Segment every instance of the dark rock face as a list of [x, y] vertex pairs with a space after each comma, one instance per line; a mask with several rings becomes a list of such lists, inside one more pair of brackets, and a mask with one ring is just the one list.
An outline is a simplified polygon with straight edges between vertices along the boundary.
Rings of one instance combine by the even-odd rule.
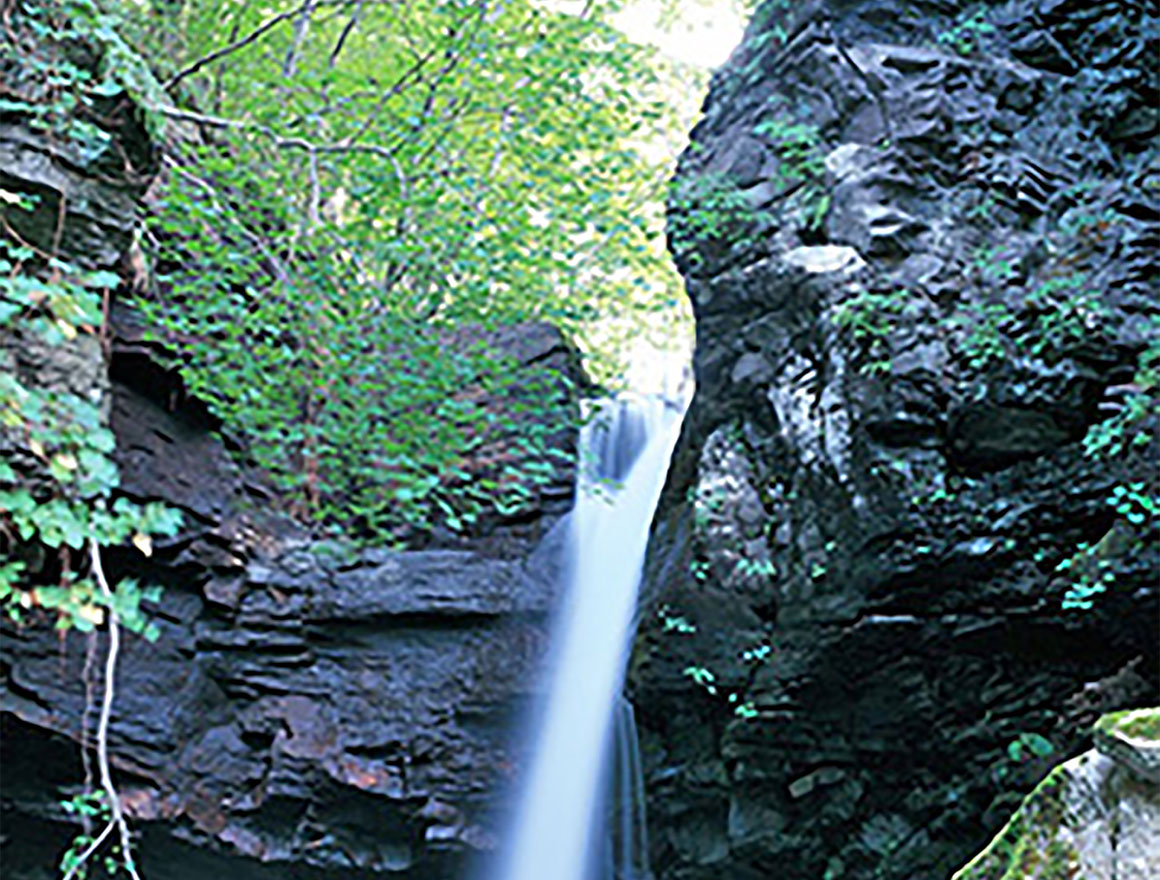
[[[506, 808], [509, 782], [522, 760], [510, 742], [537, 682], [556, 590], [562, 515], [571, 507], [575, 465], [560, 465], [511, 517], [491, 519], [471, 541], [433, 534], [422, 551], [399, 552], [314, 540], [282, 513], [270, 486], [238, 465], [205, 407], [188, 395], [126, 311], [114, 302], [113, 336], [107, 349], [92, 334], [53, 348], [9, 334], [0, 338], [0, 367], [30, 381], [103, 400], [116, 437], [122, 492], [136, 500], [160, 500], [184, 512], [182, 530], [146, 558], [134, 549], [106, 549], [104, 566], [113, 582], [127, 576], [165, 587], [161, 603], [147, 608], [162, 630], [156, 645], [129, 636], [122, 648], [109, 752], [125, 808], [142, 840], [137, 854], [144, 876], [157, 880], [390, 877], [441, 880], [464, 877], [475, 856], [491, 850]], [[92, 706], [103, 690], [104, 635], [57, 634], [49, 617], [30, 613], [23, 627], [0, 621], [0, 847], [5, 880], [59, 878], [58, 860], [79, 829], [57, 803], [83, 789], [83, 743], [91, 754], [97, 721]], [[118, 168], [95, 156], [87, 164], [15, 117], [0, 125], [0, 189], [43, 196], [31, 212], [0, 206], [17, 236], [86, 268], [115, 269], [125, 263], [148, 175], [158, 167], [147, 137], [121, 95], [120, 111], [102, 116]], [[538, 392], [518, 388], [508, 394], [559, 393], [561, 376], [578, 383], [576, 354], [553, 327], [524, 324], [501, 331], [461, 328], [451, 344], [481, 341], [515, 359]], [[558, 458], [575, 451], [576, 431], [568, 427], [552, 440]], [[27, 453], [6, 433], [0, 443], [6, 461]]]
[[[512, 739], [537, 684], [556, 590], [562, 523], [559, 503], [477, 542], [479, 547], [399, 552], [312, 541], [294, 524], [270, 510], [265, 488], [236, 466], [197, 400], [185, 400], [164, 371], [144, 359], [139, 342], [122, 340], [112, 363], [112, 418], [124, 491], [136, 498], [162, 498], [186, 514], [182, 532], [146, 559], [133, 550], [107, 553], [109, 574], [164, 585], [163, 600], [152, 610], [163, 631], [156, 645], [132, 637], [122, 654], [110, 750], [128, 811], [145, 836], [139, 857], [149, 877], [200, 880], [219, 872], [231, 877], [370, 877], [459, 878], [494, 845], [519, 756], [511, 753]], [[21, 880], [55, 876], [52, 867], [74, 832], [57, 806], [58, 791], [76, 791], [83, 777], [78, 743], [92, 738], [95, 716], [81, 729], [86, 686], [100, 694], [104, 638], [96, 640], [93, 667], [85, 674], [86, 640], [74, 632], [61, 640], [46, 622], [20, 629], [3, 625], [2, 740], [5, 875]], [[568, 352], [561, 346], [543, 365], [563, 369]]]
[[[177, 565], [159, 613], [164, 633], [156, 645], [132, 642], [119, 673], [119, 694], [111, 749], [130, 811], [149, 832], [141, 857], [151, 876], [205, 878], [204, 869], [173, 861], [172, 839], [208, 852], [193, 864], [219, 864], [232, 877], [265, 876], [259, 864], [278, 863], [298, 876], [331, 876], [321, 869], [360, 869], [360, 876], [461, 877], [464, 854], [491, 847], [495, 809], [513, 763], [508, 740], [542, 655], [544, 614], [551, 601], [554, 579], [547, 551], [529, 561], [487, 559], [467, 552], [353, 553], [339, 548], [284, 541], [248, 562], [217, 559], [216, 571], [194, 591], [172, 583], [195, 575], [193, 564]], [[7, 634], [9, 670], [4, 709], [6, 827], [22, 828], [22, 820], [57, 818], [45, 807], [55, 792], [44, 788], [42, 770], [53, 763], [75, 766], [83, 699], [83, 642], [71, 637], [63, 648], [45, 627]]]
[[[56, 256], [81, 270], [115, 270], [129, 250], [139, 217], [139, 201], [158, 168], [159, 157], [132, 103], [124, 95], [103, 98], [88, 109], [88, 117], [83, 120], [101, 134], [103, 147], [83, 149], [46, 127], [44, 120], [11, 108], [49, 96], [23, 93], [24, 73], [16, 62], [11, 28], [4, 35], [4, 57], [0, 64], [0, 93], [10, 106], [0, 116], [0, 215], [5, 240]], [[35, 334], [18, 334], [7, 321], [0, 329], [0, 371], [15, 374], [25, 386], [101, 400], [108, 390], [104, 356], [97, 338], [86, 333], [51, 347]], [[19, 433], [0, 428], [0, 454], [25, 474], [38, 470], [37, 459], [26, 450]], [[73, 45], [68, 60], [85, 69], [96, 69], [97, 59], [80, 45]], [[15, 10], [13, 28], [17, 28], [21, 10]], [[30, 199], [32, 210], [19, 204]]]
[[644, 740], [654, 870], [664, 880], [946, 877], [985, 844], [1054, 758], [1079, 752], [1097, 712], [1156, 700], [1159, 605], [1156, 510], [1154, 339], [1159, 302], [1150, 269], [1156, 240], [1157, 22], [1145, 3], [773, 1], [761, 5], [743, 45], [714, 80], [701, 123], [679, 168], [670, 215], [670, 242], [686, 279], [698, 321], [697, 389], [654, 529], [630, 684]]

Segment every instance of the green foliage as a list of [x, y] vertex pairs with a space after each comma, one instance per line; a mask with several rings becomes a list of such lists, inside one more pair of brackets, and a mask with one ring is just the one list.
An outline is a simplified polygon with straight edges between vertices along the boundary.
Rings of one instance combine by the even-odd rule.
[[704, 688], [711, 695], [717, 695], [716, 676], [709, 669], [703, 666], [695, 665], [691, 665], [686, 667], [682, 670], [682, 674], [690, 678], [697, 685]]
[[1132, 525], [1142, 525], [1155, 518], [1160, 510], [1160, 499], [1147, 494], [1144, 481], [1130, 483], [1128, 486], [1118, 486], [1114, 488], [1112, 496], [1107, 499], [1109, 504]]
[[[69, 142], [85, 162], [112, 150], [112, 135], [101, 127], [104, 101], [125, 93], [139, 106], [149, 108], [165, 102], [164, 92], [141, 56], [130, 48], [117, 31], [121, 17], [106, 12], [95, 0], [26, 0], [16, 3], [20, 26], [7, 31], [13, 52], [5, 60], [5, 81], [0, 90], [0, 111], [19, 113], [34, 127], [38, 126]], [[151, 134], [159, 137], [165, 129], [164, 118], [157, 112], [146, 111], [144, 121]], [[86, 62], [89, 51], [95, 53], [99, 64], [95, 72]]]
[[777, 45], [783, 45], [787, 42], [789, 34], [784, 22], [793, 11], [793, 0], [765, 0], [758, 4], [754, 11], [748, 30], [753, 35], [745, 44], [746, 48], [756, 53], [767, 43], [772, 41]]
[[[669, 169], [650, 142], [673, 131], [677, 120], [666, 101], [683, 72], [627, 39], [609, 23], [614, 6], [570, 15], [532, 0], [495, 5], [473, 0], [412, 0], [403, 4], [192, 2], [175, 14], [121, 6], [126, 28], [160, 60], [162, 78], [184, 109], [155, 105], [185, 131], [145, 235], [154, 282], [139, 304], [192, 392], [207, 401], [253, 462], [269, 472], [293, 511], [306, 518], [390, 539], [442, 527], [462, 532], [487, 513], [516, 514], [553, 471], [551, 440], [572, 416], [561, 404], [561, 377], [547, 377], [547, 401], [535, 412], [537, 394], [509, 361], [483, 343], [491, 330], [527, 321], [549, 320], [582, 343], [597, 380], [614, 379], [621, 349], [650, 328], [670, 337], [679, 284], [661, 245], [658, 198]], [[213, 137], [187, 137], [191, 123]], [[466, 470], [483, 458], [486, 472]]]
[[768, 142], [778, 157], [779, 163], [774, 172], [774, 178], [780, 188], [791, 193], [788, 204], [799, 210], [806, 229], [815, 230], [820, 228], [829, 209], [831, 200], [823, 185], [825, 166], [824, 147], [818, 127], [811, 122], [795, 121], [779, 100], [772, 104], [775, 115], [765, 118], [754, 127], [754, 134]]
[[886, 356], [888, 349], [887, 340], [894, 332], [897, 319], [906, 309], [908, 293], [904, 290], [885, 292], [853, 287], [851, 294], [836, 307], [833, 317], [834, 324], [850, 333], [854, 340], [862, 346], [868, 358], [859, 368], [863, 374], [873, 375], [890, 371], [892, 364]]
[[1108, 733], [1119, 732], [1129, 737], [1142, 740], [1160, 741], [1160, 708], [1144, 708], [1119, 711], [1102, 716], [1096, 724], [1096, 730]]
[[[1135, 448], [1147, 447], [1152, 441], [1152, 435], [1145, 425], [1156, 413], [1157, 372], [1160, 367], [1160, 344], [1153, 343], [1140, 357], [1132, 390], [1115, 416], [1091, 426], [1083, 441], [1084, 455], [1112, 460]], [[1100, 551], [1106, 539], [1095, 545], [1080, 543], [1073, 554], [1058, 563], [1054, 570], [1067, 576], [1067, 587], [1062, 603], [1064, 609], [1086, 611], [1094, 607], [1094, 598], [1114, 585], [1116, 578], [1113, 565]], [[1140, 480], [1114, 487], [1106, 501], [1123, 523], [1143, 540], [1154, 540], [1157, 524], [1160, 520], [1160, 497], [1154, 494], [1147, 482]]]
[[1160, 342], [1153, 342], [1140, 356], [1138, 368], [1132, 384], [1134, 389], [1125, 399], [1122, 407], [1113, 417], [1094, 424], [1090, 427], [1083, 441], [1085, 454], [1089, 456], [1117, 457], [1132, 447], [1140, 448], [1148, 446], [1152, 442], [1153, 436], [1144, 426], [1147, 418], [1157, 412], [1157, 397], [1160, 392]]
[[995, 32], [995, 27], [987, 19], [985, 6], [961, 13], [951, 27], [937, 36], [937, 44], [946, 46], [962, 56], [971, 55], [982, 50], [986, 44], [986, 38]]
[[667, 606], [662, 606], [656, 611], [662, 622], [663, 632], [667, 633], [671, 632], [684, 635], [691, 634], [697, 631], [697, 627], [682, 615], [673, 614], [671, 609]]
[[1023, 732], [1007, 746], [1007, 755], [1012, 762], [1022, 762], [1034, 758], [1046, 757], [1054, 753], [1055, 747], [1050, 741], [1038, 733], [1030, 732]]
[[776, 573], [776, 568], [772, 560], [768, 559], [753, 560], [743, 557], [737, 561], [735, 568], [735, 572], [741, 576], [750, 577], [773, 577]]
[[[665, 161], [647, 156], [641, 144], [674, 125], [663, 91], [677, 73], [654, 52], [633, 44], [611, 25], [602, 6], [584, 15], [567, 14], [528, 0], [497, 5], [470, 0], [413, 0], [400, 4], [254, 4], [204, 1], [186, 4], [179, 19], [151, 16], [134, 20], [144, 44], [172, 46], [170, 75], [199, 107], [214, 109], [216, 143], [201, 155], [184, 157], [183, 167], [218, 195], [218, 211], [235, 215], [293, 279], [300, 259], [337, 278], [352, 299], [373, 297], [397, 318], [452, 323], [549, 319], [584, 337], [596, 317], [616, 313], [631, 322], [670, 300], [676, 283], [659, 247], [655, 201], [667, 172]], [[236, 38], [262, 30], [253, 42], [209, 62]], [[171, 191], [168, 221], [183, 222], [182, 197]]]
[[[122, 613], [128, 629], [153, 635], [139, 609], [143, 593], [130, 582], [119, 583], [112, 600], [107, 600], [91, 578], [78, 576], [87, 544], [114, 545], [131, 541], [147, 549], [150, 535], [174, 533], [181, 518], [160, 504], [139, 505], [123, 497], [112, 500], [120, 477], [111, 457], [115, 441], [103, 418], [99, 401], [75, 390], [44, 384], [11, 368], [0, 371], [0, 428], [6, 443], [25, 452], [10, 462], [0, 462], [0, 532], [9, 544], [36, 542], [57, 554], [62, 570], [57, 584], [39, 584], [20, 559], [9, 559], [0, 566], [0, 603], [11, 617], [21, 619], [23, 611], [38, 606], [56, 612], [58, 627], [90, 630], [103, 619], [103, 607]], [[58, 259], [43, 260], [28, 247], [0, 241], [0, 334], [22, 339], [25, 345], [86, 351], [103, 329], [103, 295], [119, 281], [108, 272], [86, 272]]]
[[754, 134], [770, 143], [782, 162], [776, 172], [777, 178], [789, 186], [825, 172], [824, 157], [821, 153], [821, 140], [817, 126], [810, 123], [789, 121], [781, 116], [773, 116], [760, 121], [754, 128]]
[[712, 172], [674, 179], [669, 198], [669, 234], [674, 254], [678, 260], [684, 260], [694, 272], [705, 266], [707, 251], [746, 247], [753, 242], [749, 227], [759, 216], [749, 198], [729, 175]]
[[943, 485], [937, 485], [930, 489], [930, 491], [914, 496], [911, 503], [916, 507], [937, 506], [941, 506], [953, 500], [957, 497], [957, 493], [950, 491]]
[[958, 339], [957, 349], [969, 367], [975, 370], [981, 370], [1003, 358], [1006, 352], [1004, 341], [1007, 337], [1006, 331], [1012, 324], [1013, 318], [1009, 309], [1002, 303], [972, 303], [963, 306], [951, 319], [951, 325], [962, 329], [962, 333]]
[[734, 714], [738, 717], [744, 720], [751, 720], [759, 717], [759, 712], [753, 701], [747, 701], [737, 705], [734, 710]]
[[[79, 820], [87, 826], [105, 827], [112, 816], [104, 791], [80, 793], [58, 803], [66, 814]], [[90, 876], [88, 871], [94, 864], [91, 860], [82, 863], [81, 857], [94, 841], [90, 833], [86, 831], [77, 835], [63, 855], [59, 866], [62, 875], [66, 875], [71, 871], [75, 871], [74, 876], [80, 880]], [[106, 857], [102, 864], [108, 876], [114, 876], [119, 868], [119, 862], [111, 857]]]
[[190, 279], [173, 287], [184, 292], [183, 310], [149, 301], [144, 310], [157, 328], [186, 340], [179, 366], [191, 390], [245, 440], [247, 456], [273, 477], [296, 512], [314, 521], [352, 527], [369, 535], [402, 534], [439, 524], [455, 531], [468, 530], [485, 511], [509, 516], [524, 508], [538, 486], [550, 480], [566, 456], [558, 434], [572, 416], [565, 376], [529, 377], [513, 359], [490, 349], [477, 333], [444, 331], [399, 319], [369, 298], [360, 303], [322, 277], [312, 278], [316, 286], [281, 295], [269, 292], [239, 309], [237, 293]]
[[773, 651], [772, 645], [762, 642], [750, 648], [743, 650], [741, 654], [741, 658], [745, 663], [754, 664], [761, 664], [767, 662]]
[[906, 291], [879, 292], [858, 288], [837, 306], [834, 315], [834, 325], [849, 330], [855, 341], [872, 345], [875, 341], [889, 336], [894, 330], [892, 317], [903, 313], [906, 301]]
[[[1093, 608], [1097, 596], [1108, 591], [1116, 582], [1115, 556], [1109, 552], [1111, 536], [1115, 533], [1111, 532], [1096, 544], [1082, 542], [1077, 545], [1074, 553], [1058, 562], [1053, 571], [1062, 577], [1066, 585], [1062, 606], [1066, 610], [1088, 611]], [[1156, 523], [1160, 522], [1160, 497], [1149, 493], [1143, 480], [1115, 487], [1107, 501], [1121, 519], [1120, 529], [1124, 529], [1126, 536], [1135, 533], [1133, 540], [1155, 540]]]
[[1095, 597], [1105, 592], [1115, 580], [1112, 561], [1103, 557], [1100, 552], [1100, 545], [1081, 542], [1077, 547], [1075, 553], [1059, 562], [1055, 567], [1054, 572], [1066, 576], [1068, 584], [1061, 606], [1066, 610], [1091, 610], [1094, 606]]

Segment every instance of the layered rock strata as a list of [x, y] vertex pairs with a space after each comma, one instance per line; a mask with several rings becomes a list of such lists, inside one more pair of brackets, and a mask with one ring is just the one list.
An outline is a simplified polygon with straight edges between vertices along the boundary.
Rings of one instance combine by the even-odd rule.
[[[218, 424], [166, 365], [171, 359], [134, 322], [121, 289], [112, 303], [108, 338], [82, 333], [71, 343], [48, 347], [32, 337], [0, 332], [0, 368], [30, 383], [95, 400], [114, 431], [121, 492], [136, 501], [159, 500], [183, 513], [182, 530], [171, 539], [155, 540], [149, 559], [133, 548], [105, 550], [106, 573], [165, 588], [160, 602], [145, 608], [161, 629], [156, 645], [129, 636], [121, 652], [109, 744], [110, 761], [133, 828], [143, 836], [137, 853], [143, 876], [156, 880], [343, 877], [460, 878], [474, 857], [491, 851], [509, 802], [509, 781], [524, 758], [512, 746], [540, 669], [555, 591], [561, 518], [571, 506], [573, 486], [574, 429], [550, 438], [556, 470], [526, 492], [526, 503], [511, 516], [490, 518], [472, 540], [428, 534], [422, 551], [397, 551], [316, 539], [288, 516], [269, 482], [240, 466]], [[32, 611], [21, 624], [0, 620], [0, 826], [4, 878], [23, 880], [58, 877], [60, 857], [80, 828], [59, 803], [80, 792], [93, 766], [95, 705], [104, 687], [105, 633], [55, 632], [52, 614]], [[64, 139], [44, 133], [43, 113], [9, 102], [0, 119], [0, 206], [9, 240], [58, 256], [81, 269], [131, 273], [142, 198], [160, 166], [160, 153], [130, 96], [121, 92], [94, 118], [106, 150], [80, 154]], [[518, 362], [537, 394], [557, 394], [561, 375], [579, 383], [574, 351], [553, 327], [525, 325], [499, 331], [460, 327], [449, 344], [482, 343]], [[37, 456], [21, 446], [19, 431], [0, 434], [5, 462], [35, 480]], [[44, 552], [3, 532], [0, 550], [23, 559], [34, 574], [48, 563]], [[96, 71], [100, 52], [77, 44], [74, 63]], [[487, 463], [463, 462], [467, 472], [511, 459], [502, 443]]]
[[703, 117], [679, 166], [669, 213], [671, 242], [697, 318], [696, 392], [654, 528], [629, 683], [643, 736], [654, 870], [664, 880], [878, 878], [921, 880], [948, 876], [982, 848], [1054, 761], [1085, 749], [1089, 725], [1103, 711], [1155, 701], [1157, 692], [1156, 329], [1160, 309], [1152, 269], [1157, 232], [1157, 24], [1145, 3], [1012, 0], [1004, 3], [771, 0], [760, 5], [742, 45], [713, 80]]

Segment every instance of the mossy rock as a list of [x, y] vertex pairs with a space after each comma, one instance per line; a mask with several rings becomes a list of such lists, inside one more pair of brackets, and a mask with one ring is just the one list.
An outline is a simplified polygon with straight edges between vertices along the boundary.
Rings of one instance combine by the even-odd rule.
[[1079, 855], [1072, 846], [1060, 839], [1059, 831], [1065, 815], [1069, 775], [1066, 764], [1056, 768], [1025, 798], [1021, 807], [982, 853], [954, 876], [954, 880], [1021, 880], [1025, 878], [1037, 880], [1069, 880], [1077, 875]]
[[1153, 784], [1160, 785], [1160, 708], [1146, 708], [1113, 713], [1100, 719], [1093, 730], [1096, 749], [1127, 768], [1138, 777]]
[[1155, 829], [1160, 827], [1160, 789], [1151, 773], [1160, 772], [1160, 740], [1157, 735], [1160, 710], [1147, 708], [1103, 717], [1094, 730], [1097, 748], [1056, 767], [1035, 789], [984, 851], [954, 875], [953, 880], [1151, 880], [1160, 876], [1160, 850]]
[[1096, 731], [1114, 732], [1122, 734], [1132, 739], [1160, 744], [1160, 708], [1153, 707], [1118, 712], [1103, 716], [1095, 726]]

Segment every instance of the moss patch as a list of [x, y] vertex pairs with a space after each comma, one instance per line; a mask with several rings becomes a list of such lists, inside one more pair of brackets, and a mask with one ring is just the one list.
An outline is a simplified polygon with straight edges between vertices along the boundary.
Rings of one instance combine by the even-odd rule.
[[1097, 728], [1107, 733], [1118, 732], [1133, 739], [1155, 741], [1160, 741], [1160, 708], [1145, 708], [1118, 712], [1103, 716], [1097, 723]]
[[1072, 880], [1077, 877], [1079, 866], [1077, 853], [1058, 833], [1064, 818], [1064, 800], [1067, 784], [1067, 772], [1064, 767], [1056, 767], [1024, 800], [1022, 805], [1007, 824], [995, 837], [987, 848], [954, 876], [953, 880]]

